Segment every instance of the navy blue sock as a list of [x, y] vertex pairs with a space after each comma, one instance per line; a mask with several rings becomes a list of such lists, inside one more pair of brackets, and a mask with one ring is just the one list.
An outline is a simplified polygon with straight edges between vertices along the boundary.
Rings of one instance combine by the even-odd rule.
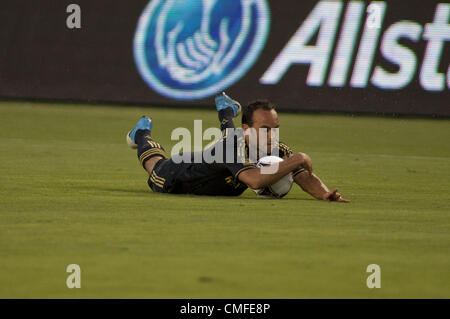
[[233, 110], [229, 107], [228, 108], [221, 110], [218, 113], [218, 115], [220, 123], [220, 127], [221, 131], [223, 131], [228, 128], [234, 128], [233, 116], [234, 116]]
[[138, 147], [137, 155], [139, 159], [142, 166], [145, 167], [145, 162], [151, 158], [155, 156], [162, 156], [163, 158], [167, 158], [166, 152], [162, 146], [158, 143], [153, 140], [151, 136], [151, 132], [148, 130], [137, 130], [135, 137], [135, 141]]

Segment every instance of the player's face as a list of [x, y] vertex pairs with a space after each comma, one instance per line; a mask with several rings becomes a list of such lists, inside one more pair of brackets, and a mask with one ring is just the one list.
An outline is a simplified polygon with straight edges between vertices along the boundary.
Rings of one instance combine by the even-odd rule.
[[[277, 113], [275, 110], [265, 110], [259, 109], [253, 112], [253, 127], [256, 131], [257, 136], [258, 144], [259, 145], [261, 139], [265, 139], [267, 142], [267, 151], [271, 151], [271, 128], [279, 128], [279, 121]], [[246, 129], [245, 127], [242, 128]], [[262, 128], [262, 130], [259, 129]], [[248, 139], [247, 140], [248, 143]]]

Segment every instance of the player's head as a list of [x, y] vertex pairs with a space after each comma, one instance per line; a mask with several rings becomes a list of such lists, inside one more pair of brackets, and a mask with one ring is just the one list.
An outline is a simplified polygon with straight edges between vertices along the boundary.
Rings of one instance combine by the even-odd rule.
[[[277, 113], [274, 104], [266, 100], [258, 100], [251, 103], [243, 108], [242, 117], [242, 127], [244, 131], [246, 131], [251, 128], [254, 128], [257, 136], [258, 145], [261, 138], [267, 138], [267, 151], [271, 150], [271, 129], [279, 127], [279, 121]], [[248, 136], [246, 136], [246, 143], [250, 142]], [[262, 133], [265, 136], [261, 136]]]

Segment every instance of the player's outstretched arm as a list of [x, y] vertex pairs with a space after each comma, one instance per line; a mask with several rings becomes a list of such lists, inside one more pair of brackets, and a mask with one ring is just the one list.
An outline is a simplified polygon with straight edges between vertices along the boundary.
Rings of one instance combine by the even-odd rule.
[[344, 202], [348, 203], [349, 201], [342, 198], [340, 192], [339, 194], [337, 188], [330, 192], [325, 184], [321, 181], [319, 177], [314, 174], [310, 174], [304, 171], [294, 176], [294, 180], [304, 191], [308, 193], [315, 198], [327, 201], [333, 201]]
[[279, 180], [290, 172], [296, 169], [300, 166], [304, 167], [307, 174], [312, 174], [312, 170], [311, 161], [308, 155], [301, 153], [296, 153], [284, 161], [277, 164], [275, 169], [267, 168], [269, 167], [261, 168], [247, 169], [239, 174], [238, 179], [242, 182], [246, 184], [249, 188], [256, 189], [262, 188], [271, 185]]

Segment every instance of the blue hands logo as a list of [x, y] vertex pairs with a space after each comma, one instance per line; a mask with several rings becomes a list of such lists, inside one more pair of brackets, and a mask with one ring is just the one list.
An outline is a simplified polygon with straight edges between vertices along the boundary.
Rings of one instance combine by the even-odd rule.
[[137, 67], [141, 75], [148, 85], [161, 94], [167, 97], [182, 100], [191, 100], [204, 98], [217, 93], [230, 86], [241, 78], [255, 62], [265, 45], [269, 29], [269, 8], [265, 0], [152, 0], [146, 8], [140, 18], [134, 40], [134, 54]]

